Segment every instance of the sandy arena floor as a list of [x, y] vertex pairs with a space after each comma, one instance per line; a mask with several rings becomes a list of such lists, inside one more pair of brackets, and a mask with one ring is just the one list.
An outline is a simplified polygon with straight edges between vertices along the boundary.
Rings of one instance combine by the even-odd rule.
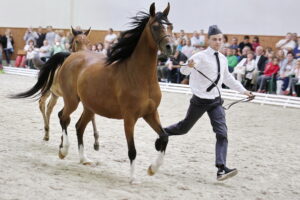
[[[96, 120], [100, 135], [100, 152], [93, 151], [93, 141], [92, 126], [88, 125], [84, 138], [86, 152], [89, 158], [99, 163], [96, 167], [84, 166], [80, 164], [77, 148], [77, 141], [74, 126], [80, 115], [81, 107], [73, 114], [69, 130], [70, 145], [69, 154], [63, 161], [58, 158], [58, 146], [60, 142], [61, 130], [58, 119], [57, 114], [62, 107], [62, 98], [55, 108], [51, 120], [50, 142], [43, 142], [43, 123], [41, 114], [38, 108], [38, 103], [30, 100], [12, 100], [5, 97], [9, 94], [23, 91], [35, 84], [35, 78], [14, 75], [0, 74], [0, 200], [42, 200], [113, 199], [121, 200], [130, 199], [159, 199], [163, 200], [184, 199], [190, 200], [194, 199], [261, 200], [283, 199], [292, 200], [300, 199], [300, 130], [299, 126], [300, 118], [300, 110], [258, 105], [249, 103], [236, 105], [227, 112], [227, 121], [229, 132], [228, 166], [239, 168], [239, 174], [235, 177], [224, 182], [216, 182], [216, 169], [214, 165], [214, 150], [215, 138], [207, 114], [204, 115], [187, 135], [170, 138], [164, 164], [155, 176], [149, 177], [146, 172], [149, 165], [156, 157], [157, 153], [154, 148], [154, 142], [157, 136], [143, 120], [138, 121], [135, 131], [135, 140], [137, 151], [136, 174], [142, 183], [138, 185], [129, 185], [129, 161], [127, 155], [127, 146], [123, 129], [123, 122], [119, 120], [112, 120], [97, 116]], [[188, 105], [190, 96], [170, 93], [164, 93], [159, 110], [162, 123], [165, 127], [180, 120], [184, 117]]]

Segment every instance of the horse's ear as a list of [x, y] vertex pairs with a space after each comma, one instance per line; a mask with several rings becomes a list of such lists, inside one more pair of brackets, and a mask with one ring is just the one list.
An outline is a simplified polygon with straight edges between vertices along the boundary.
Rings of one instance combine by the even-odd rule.
[[155, 15], [155, 3], [153, 2], [150, 7], [150, 8], [149, 12], [152, 17], [156, 16]]
[[84, 35], [88, 36], [90, 32], [91, 28], [91, 27], [86, 31], [85, 30]]
[[77, 31], [75, 30], [74, 29], [71, 25], [71, 29], [73, 36], [76, 36], [77, 35]]
[[170, 8], [170, 4], [169, 1], [167, 7], [163, 12], [163, 14], [166, 16], [168, 16]]

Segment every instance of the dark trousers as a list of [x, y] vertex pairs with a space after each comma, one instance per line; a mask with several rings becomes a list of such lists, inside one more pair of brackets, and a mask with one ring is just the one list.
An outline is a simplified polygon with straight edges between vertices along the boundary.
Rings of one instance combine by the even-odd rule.
[[10, 65], [11, 58], [12, 52], [13, 54], [13, 49], [4, 49], [4, 51], [6, 59], [7, 64]]
[[193, 96], [190, 101], [190, 105], [186, 114], [185, 118], [181, 121], [164, 129], [170, 136], [175, 135], [182, 135], [187, 133], [204, 113], [207, 112], [210, 119], [211, 124], [216, 135], [216, 146], [215, 148], [216, 160], [215, 162], [216, 166], [222, 166], [222, 165], [226, 166], [226, 160], [228, 143], [227, 134], [227, 127], [225, 117], [225, 112], [220, 102], [221, 100], [220, 98], [212, 99], [202, 99], [194, 95]]

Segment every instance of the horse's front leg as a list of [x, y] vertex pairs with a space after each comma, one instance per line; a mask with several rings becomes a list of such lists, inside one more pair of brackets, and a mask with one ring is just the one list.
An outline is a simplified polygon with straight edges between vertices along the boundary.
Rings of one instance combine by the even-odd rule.
[[135, 177], [135, 164], [136, 152], [134, 140], [134, 127], [136, 123], [137, 120], [138, 119], [130, 116], [128, 116], [124, 118], [124, 126], [125, 132], [128, 148], [128, 156], [130, 160], [130, 167], [131, 165], [130, 172], [130, 183], [133, 184], [137, 184], [138, 182]]
[[156, 150], [159, 151], [159, 154], [156, 160], [149, 166], [148, 171], [148, 175], [152, 176], [153, 175], [157, 172], [159, 168], [163, 163], [163, 161], [166, 149], [168, 142], [168, 136], [167, 134], [162, 127], [160, 122], [158, 113], [156, 110], [155, 112], [148, 115], [144, 116], [144, 120], [150, 125], [159, 136], [160, 137], [156, 140], [155, 145]]

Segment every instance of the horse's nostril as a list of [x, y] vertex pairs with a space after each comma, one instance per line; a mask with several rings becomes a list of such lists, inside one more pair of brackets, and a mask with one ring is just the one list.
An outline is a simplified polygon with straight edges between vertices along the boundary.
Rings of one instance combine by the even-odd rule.
[[171, 47], [168, 43], [168, 45], [166, 45], [166, 49], [169, 50], [171, 49]]

